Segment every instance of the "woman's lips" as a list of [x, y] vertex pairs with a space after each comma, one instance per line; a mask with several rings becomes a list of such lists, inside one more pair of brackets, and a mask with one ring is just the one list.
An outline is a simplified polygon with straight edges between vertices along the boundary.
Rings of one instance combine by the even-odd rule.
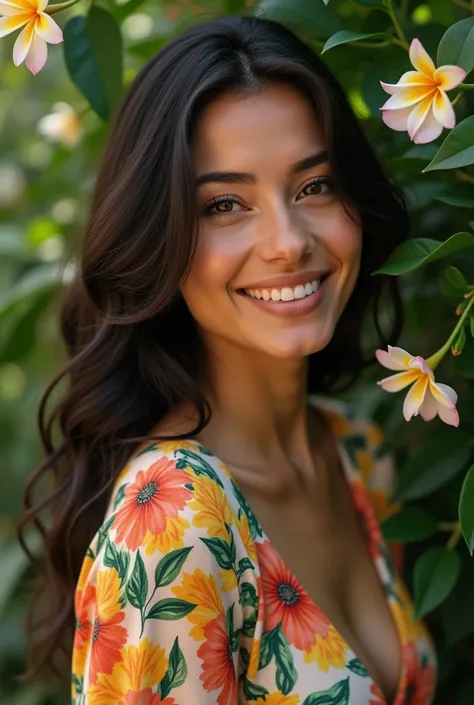
[[259, 308], [275, 316], [286, 318], [292, 318], [307, 315], [316, 310], [327, 287], [327, 282], [331, 279], [331, 275], [324, 278], [316, 292], [306, 296], [302, 299], [296, 299], [288, 302], [258, 299], [246, 294], [242, 291], [237, 292], [245, 299]]

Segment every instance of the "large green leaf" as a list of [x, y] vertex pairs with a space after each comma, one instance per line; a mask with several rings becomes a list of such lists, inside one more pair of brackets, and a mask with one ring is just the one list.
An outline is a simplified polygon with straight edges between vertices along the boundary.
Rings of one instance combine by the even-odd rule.
[[444, 277], [442, 291], [445, 296], [459, 298], [464, 296], [464, 294], [469, 292], [469, 287], [464, 276], [460, 270], [453, 266], [449, 266], [444, 273]]
[[381, 527], [384, 537], [388, 540], [405, 542], [422, 541], [437, 532], [437, 522], [435, 517], [428, 511], [420, 507], [404, 507], [401, 511], [385, 520]]
[[102, 119], [109, 120], [113, 115], [122, 96], [122, 41], [120, 28], [115, 18], [103, 8], [93, 6], [87, 16], [75, 16], [68, 21], [64, 29], [64, 55], [67, 68], [72, 80], [86, 98], [93, 109]]
[[187, 665], [183, 654], [179, 646], [178, 637], [176, 637], [170, 652], [168, 667], [164, 677], [160, 683], [159, 690], [162, 700], [164, 700], [173, 688], [177, 688], [185, 682], [187, 675]]
[[348, 678], [336, 683], [327, 690], [315, 692], [311, 694], [303, 701], [303, 705], [348, 705], [350, 694], [350, 679]]
[[420, 268], [431, 262], [450, 256], [459, 251], [474, 246], [474, 238], [470, 233], [464, 232], [460, 232], [453, 235], [447, 240], [443, 242], [436, 240], [421, 238], [415, 238], [401, 244], [391, 255], [382, 267], [371, 274], [380, 274], [398, 275], [407, 273]]
[[261, 0], [254, 10], [255, 14], [287, 24], [308, 34], [317, 39], [326, 39], [343, 28], [339, 16], [329, 3], [327, 7], [322, 0]]
[[176, 598], [164, 598], [153, 605], [145, 618], [146, 619], [176, 620], [180, 619], [190, 613], [196, 606], [196, 604]]
[[466, 475], [461, 492], [459, 507], [459, 519], [465, 540], [472, 556], [474, 549], [474, 465], [472, 465]]
[[415, 615], [418, 620], [433, 610], [445, 600], [454, 588], [460, 574], [461, 562], [458, 553], [445, 547], [433, 547], [424, 553], [416, 562], [414, 572], [414, 587]]
[[474, 68], [474, 17], [470, 17], [459, 21], [447, 29], [438, 46], [437, 61], [438, 66], [449, 64], [457, 65], [469, 72]]
[[144, 563], [139, 551], [137, 551], [134, 567], [126, 586], [126, 596], [131, 605], [141, 611], [145, 605], [147, 599], [148, 587], [148, 579]]
[[460, 123], [452, 130], [448, 134], [434, 158], [421, 172], [425, 172], [442, 169], [450, 169], [463, 167], [474, 163], [474, 116], [469, 116]]
[[450, 205], [463, 208], [474, 209], [474, 185], [469, 183], [460, 182], [451, 185], [440, 194], [434, 197], [435, 200]]
[[11, 311], [13, 307], [29, 299], [40, 296], [44, 292], [51, 291], [53, 287], [59, 283], [60, 269], [56, 263], [43, 263], [28, 270], [0, 299], [0, 316]]
[[174, 550], [164, 556], [158, 563], [155, 570], [155, 588], [162, 587], [170, 584], [177, 576], [192, 548], [193, 547], [185, 547], [185, 548]]
[[474, 611], [472, 608], [472, 588], [474, 584], [474, 562], [467, 552], [463, 552], [461, 573], [457, 583], [454, 589], [447, 600], [443, 604], [440, 610], [441, 623], [446, 641], [448, 646], [451, 647], [457, 642], [470, 634], [474, 633]]
[[[326, 42], [321, 52], [323, 54], [330, 49], [339, 45], [354, 42], [371, 38], [387, 38], [386, 34], [381, 32], [371, 33], [359, 33], [346, 30], [341, 30], [329, 38]], [[373, 46], [377, 46], [375, 42]]]

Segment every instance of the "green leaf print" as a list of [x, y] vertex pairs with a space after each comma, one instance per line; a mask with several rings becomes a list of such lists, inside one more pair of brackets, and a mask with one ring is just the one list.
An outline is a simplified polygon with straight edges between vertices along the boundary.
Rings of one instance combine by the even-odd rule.
[[159, 562], [155, 570], [155, 589], [168, 585], [177, 577], [187, 557], [192, 549], [192, 546], [172, 551], [164, 556]]
[[369, 675], [367, 670], [364, 666], [359, 658], [354, 658], [345, 666], [354, 673], [362, 677], [368, 677]]
[[277, 633], [274, 638], [275, 645], [274, 652], [276, 663], [276, 681], [278, 689], [282, 691], [283, 694], [287, 695], [292, 691], [297, 679], [297, 672], [294, 665], [293, 656], [289, 647], [288, 642], [282, 633], [280, 624]]
[[268, 632], [263, 633], [262, 635], [260, 647], [259, 661], [258, 670], [265, 668], [270, 662], [273, 656], [275, 636], [276, 633], [279, 628], [278, 624], [274, 629]]
[[254, 567], [251, 561], [247, 556], [239, 561], [238, 567], [237, 578], [240, 579], [240, 578], [245, 571], [251, 569], [253, 571]]
[[130, 554], [126, 551], [119, 551], [114, 542], [108, 539], [106, 545], [104, 557], [104, 566], [112, 568], [116, 570], [120, 580], [120, 587], [122, 587], [127, 577], [130, 558]]
[[232, 567], [233, 566], [235, 565], [236, 557], [236, 549], [233, 532], [230, 526], [226, 524], [225, 523], [226, 528], [229, 538], [229, 552], [232, 563]]
[[176, 465], [178, 469], [185, 469], [186, 467], [190, 467], [196, 475], [204, 475], [215, 481], [220, 487], [223, 487], [223, 483], [214, 469], [200, 454], [187, 449], [177, 450], [176, 455], [179, 453], [182, 457], [177, 460]]
[[79, 679], [73, 672], [72, 677], [72, 681], [74, 685], [76, 693], [76, 695], [78, 695], [82, 694], [83, 690], [83, 676]]
[[255, 587], [254, 585], [248, 582], [243, 582], [240, 588], [240, 599], [239, 601], [242, 607], [251, 606], [255, 609], [259, 608], [258, 607], [258, 598]]
[[231, 551], [229, 544], [223, 539], [219, 537], [209, 538], [201, 538], [201, 541], [207, 546], [214, 556], [220, 568], [228, 570], [233, 568], [233, 563]]
[[105, 541], [108, 536], [110, 529], [115, 519], [115, 515], [113, 515], [99, 528], [97, 538], [97, 554], [99, 553]]
[[346, 680], [340, 681], [327, 690], [313, 693], [308, 696], [301, 705], [348, 705], [349, 701], [350, 688], [349, 687], [349, 677]]
[[244, 497], [242, 493], [233, 480], [232, 479], [231, 483], [234, 494], [239, 504], [241, 509], [244, 513], [248, 519], [250, 532], [253, 540], [258, 536], [263, 537], [263, 532], [247, 502]]
[[169, 656], [169, 661], [167, 670], [159, 686], [160, 699], [163, 700], [167, 697], [171, 690], [180, 686], [185, 682], [187, 675], [187, 668], [184, 656], [179, 646], [178, 637], [176, 637]]
[[245, 698], [250, 701], [255, 700], [258, 698], [266, 698], [267, 695], [269, 695], [269, 691], [265, 687], [252, 683], [249, 679], [245, 677], [243, 689]]
[[154, 450], [158, 449], [159, 445], [159, 442], [155, 442], [147, 446], [134, 456], [139, 457], [143, 455], [148, 452], [154, 451]]
[[175, 598], [165, 598], [154, 604], [144, 619], [177, 620], [189, 614], [196, 606], [196, 604]]
[[120, 503], [124, 500], [125, 496], [125, 487], [126, 489], [128, 483], [124, 483], [119, 489], [115, 498], [113, 507], [114, 511], [115, 511]]
[[148, 579], [144, 563], [138, 550], [137, 552], [134, 567], [131, 575], [127, 583], [125, 591], [128, 600], [132, 606], [142, 611], [146, 601], [148, 590]]

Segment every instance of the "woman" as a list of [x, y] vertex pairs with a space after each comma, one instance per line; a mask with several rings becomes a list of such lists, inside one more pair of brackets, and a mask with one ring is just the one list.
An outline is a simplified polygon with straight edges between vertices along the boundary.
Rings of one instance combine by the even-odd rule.
[[[64, 441], [55, 451], [49, 425], [42, 419], [43, 440], [49, 456], [31, 484], [53, 467], [58, 481], [49, 503], [53, 518], [47, 541], [49, 563], [45, 583], [56, 610], [38, 644], [45, 660], [51, 658], [66, 627], [74, 627], [73, 702], [79, 704], [202, 705], [272, 704], [429, 705], [434, 690], [434, 650], [424, 626], [414, 620], [412, 606], [381, 538], [378, 519], [390, 511], [391, 459], [384, 454], [380, 429], [352, 409], [326, 396], [353, 383], [367, 364], [362, 348], [362, 327], [370, 334], [368, 312], [382, 348], [400, 332], [401, 307], [395, 281], [370, 275], [407, 236], [408, 220], [401, 196], [385, 177], [337, 82], [313, 52], [279, 24], [255, 18], [224, 16], [196, 26], [166, 46], [138, 75], [119, 112], [100, 168], [77, 281], [63, 308], [63, 332], [71, 358], [64, 372], [70, 384], [57, 409]], [[392, 329], [384, 334], [377, 318], [380, 301], [395, 314]]]

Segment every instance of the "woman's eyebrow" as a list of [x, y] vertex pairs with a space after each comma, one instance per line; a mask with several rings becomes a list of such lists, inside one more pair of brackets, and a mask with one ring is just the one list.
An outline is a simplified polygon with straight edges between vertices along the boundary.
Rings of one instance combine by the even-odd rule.
[[[209, 183], [229, 183], [252, 184], [256, 183], [256, 178], [255, 174], [242, 172], [218, 171], [212, 171], [198, 176], [196, 180], [196, 187]], [[293, 175], [319, 165], [328, 161], [326, 150], [323, 150], [298, 161], [289, 168], [289, 173]]]

